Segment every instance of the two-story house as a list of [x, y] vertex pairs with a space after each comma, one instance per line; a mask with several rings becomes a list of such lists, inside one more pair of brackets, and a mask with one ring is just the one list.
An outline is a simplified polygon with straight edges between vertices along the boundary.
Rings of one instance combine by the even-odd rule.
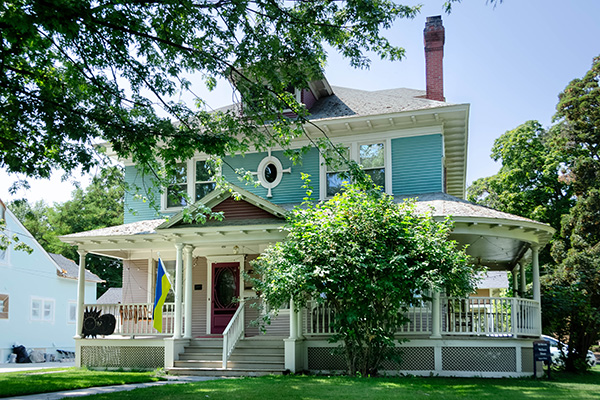
[[[0, 362], [7, 361], [14, 345], [23, 345], [29, 350], [36, 350], [60, 358], [61, 354], [57, 350], [73, 352], [75, 348], [74, 336], [77, 316], [76, 312], [78, 291], [78, 268], [77, 264], [61, 255], [47, 253], [2, 201], [0, 201], [0, 220], [4, 220], [6, 225], [0, 234], [10, 237], [16, 234], [19, 240], [31, 248], [31, 253], [21, 250], [15, 250], [12, 244], [0, 252]], [[86, 303], [95, 303], [97, 283], [102, 282], [101, 278], [86, 270], [81, 281], [85, 289], [82, 294]]]
[[[156, 219], [154, 210], [130, 195], [126, 199], [127, 205], [124, 225], [69, 235], [61, 239], [77, 245], [81, 252], [80, 267], [84, 268], [86, 251], [124, 260], [122, 304], [102, 305], [102, 311], [116, 316], [117, 326], [114, 336], [77, 340], [77, 364], [93, 367], [166, 367], [170, 373], [233, 375], [345, 369], [343, 357], [332, 353], [329, 341], [331, 314], [326, 306], [311, 305], [300, 312], [282, 310], [263, 334], [249, 323], [259, 315], [252, 305], [254, 293], [241, 271], [252, 273], [250, 263], [269, 245], [284, 238], [282, 227], [286, 212], [305, 196], [300, 173], [309, 174], [320, 201], [329, 198], [340, 189], [340, 171], [327, 166], [317, 148], [304, 155], [302, 165], [293, 165], [280, 148], [225, 158], [221, 174], [234, 185], [238, 181], [234, 170], [240, 167], [256, 172], [260, 186], [236, 187], [239, 199], [215, 189], [206, 170], [204, 154], [183, 162], [177, 189], [186, 191], [192, 199], [226, 216], [223, 221], [210, 220], [204, 224], [189, 224], [182, 219], [181, 203], [166, 190], [155, 198], [169, 219]], [[444, 101], [442, 71], [444, 31], [440, 17], [430, 17], [425, 28], [427, 90], [401, 89], [370, 91], [330, 86], [325, 78], [310, 83], [298, 96], [310, 110], [311, 123], [304, 126], [308, 135], [317, 137], [325, 132], [331, 141], [346, 148], [348, 157], [359, 162], [376, 183], [395, 198], [418, 197], [418, 207], [425, 211], [433, 207], [436, 219], [451, 215], [456, 223], [451, 238], [467, 246], [472, 259], [491, 270], [512, 272], [514, 287], [525, 293], [524, 263], [533, 263], [533, 299], [480, 296], [456, 300], [435, 292], [433, 300], [409, 311], [410, 322], [397, 333], [412, 340], [402, 345], [402, 363], [387, 362], [381, 367], [388, 372], [473, 376], [519, 376], [533, 373], [532, 343], [541, 335], [538, 252], [549, 240], [554, 230], [545, 224], [475, 205], [464, 200], [466, 173], [469, 105]], [[163, 308], [163, 333], [153, 329], [151, 312], [158, 256], [174, 278], [174, 295]], [[143, 178], [134, 164], [125, 162], [127, 181], [143, 186]], [[300, 139], [291, 146], [304, 146]], [[86, 307], [80, 297], [80, 311]]]

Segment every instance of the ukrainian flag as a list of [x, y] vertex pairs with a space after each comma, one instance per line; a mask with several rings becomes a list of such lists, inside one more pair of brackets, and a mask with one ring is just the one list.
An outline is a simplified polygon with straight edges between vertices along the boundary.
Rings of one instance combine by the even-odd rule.
[[162, 324], [163, 320], [162, 313], [163, 307], [168, 293], [171, 288], [171, 284], [167, 273], [165, 269], [161, 259], [159, 257], [158, 262], [157, 275], [155, 296], [155, 300], [153, 310], [153, 326], [157, 331], [162, 332]]

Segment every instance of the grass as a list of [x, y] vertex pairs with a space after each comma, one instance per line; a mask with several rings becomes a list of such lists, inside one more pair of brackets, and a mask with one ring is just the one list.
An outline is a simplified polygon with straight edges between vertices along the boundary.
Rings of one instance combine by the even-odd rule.
[[67, 390], [72, 390], [90, 387], [114, 385], [133, 383], [140, 383], [161, 380], [161, 378], [157, 377], [155, 372], [130, 372], [108, 371], [94, 371], [85, 369], [71, 368], [57, 368], [50, 369], [4, 373], [0, 374], [0, 397], [7, 397]]
[[[95, 395], [94, 400], [110, 399], [157, 400], [242, 399], [246, 400], [281, 399], [300, 399], [304, 400], [321, 399], [398, 399], [421, 400], [487, 399], [494, 400], [499, 398], [535, 400], [572, 399], [600, 399], [600, 366], [592, 371], [581, 375], [553, 372], [553, 380], [539, 379], [439, 378], [404, 377], [398, 378], [363, 378], [312, 376], [271, 376], [256, 378], [228, 379], [172, 385]], [[157, 380], [153, 373], [113, 372], [103, 372], [73, 369], [69, 369], [64, 372], [53, 373], [38, 375], [36, 371], [0, 374], [0, 397], [73, 389], [86, 387]]]
[[93, 400], [109, 399], [114, 400], [123, 399], [140, 400], [151, 399], [172, 400], [227, 399], [261, 400], [266, 399], [300, 399], [304, 400], [321, 399], [407, 399], [412, 400], [497, 399], [542, 399], [546, 400], [559, 399], [574, 399], [583, 400], [600, 398], [600, 367], [589, 373], [580, 375], [555, 373], [552, 380], [463, 378], [429, 378], [413, 377], [391, 378], [361, 378], [306, 376], [272, 376], [257, 378], [229, 379], [191, 383], [182, 385], [173, 385], [107, 394], [96, 395]]

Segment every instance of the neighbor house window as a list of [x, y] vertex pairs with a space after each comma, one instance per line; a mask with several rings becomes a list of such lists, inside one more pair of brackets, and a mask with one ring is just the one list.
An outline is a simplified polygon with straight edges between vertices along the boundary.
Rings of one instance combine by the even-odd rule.
[[32, 320], [50, 322], [54, 321], [54, 299], [48, 299], [32, 298], [31, 303], [31, 311], [30, 315]]
[[[341, 190], [344, 182], [350, 180], [347, 163], [342, 160], [352, 160], [360, 164], [366, 174], [370, 176], [375, 185], [380, 186], [384, 192], [390, 193], [389, 188], [390, 184], [385, 182], [392, 178], [387, 176], [390, 172], [386, 170], [386, 155], [389, 145], [387, 140], [368, 143], [350, 143], [341, 156], [337, 151], [330, 150], [325, 157], [322, 158], [323, 162], [321, 173], [321, 198], [323, 199], [332, 197]], [[325, 163], [325, 159], [329, 160], [333, 159], [333, 163]], [[336, 162], [336, 158], [341, 161]]]
[[68, 306], [68, 318], [67, 322], [70, 323], [74, 323], [76, 322], [77, 314], [77, 303], [74, 301], [69, 301]]
[[207, 160], [190, 160], [189, 162], [177, 163], [176, 172], [173, 183], [167, 187], [166, 191], [164, 204], [166, 209], [183, 207], [187, 205], [187, 198], [194, 202], [199, 200], [215, 189], [215, 184], [211, 177], [211, 172]]
[[0, 319], [8, 319], [9, 311], [9, 296], [6, 294], [0, 294]]

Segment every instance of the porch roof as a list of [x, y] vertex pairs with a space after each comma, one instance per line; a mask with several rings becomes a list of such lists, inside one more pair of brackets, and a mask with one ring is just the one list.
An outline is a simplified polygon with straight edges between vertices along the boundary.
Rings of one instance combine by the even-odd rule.
[[[423, 213], [430, 211], [436, 220], [451, 216], [455, 224], [450, 238], [465, 246], [468, 245], [467, 252], [476, 262], [495, 270], [508, 270], [514, 268], [517, 262], [525, 256], [533, 244], [542, 247], [548, 243], [555, 230], [546, 224], [472, 203], [444, 193], [429, 193], [416, 196], [397, 196], [396, 201], [400, 202], [407, 198], [417, 197], [416, 210]], [[259, 219], [241, 219], [218, 221], [211, 220], [205, 224], [173, 224], [174, 220], [168, 222], [164, 219], [148, 220], [72, 234], [61, 237], [62, 240], [76, 244], [85, 249], [98, 253], [122, 258], [125, 251], [132, 251], [170, 246], [175, 242], [188, 243], [200, 246], [218, 246], [222, 248], [244, 243], [272, 243], [285, 237], [285, 233], [280, 229], [284, 220], [275, 218]], [[292, 204], [274, 206], [280, 215], [293, 206]]]

